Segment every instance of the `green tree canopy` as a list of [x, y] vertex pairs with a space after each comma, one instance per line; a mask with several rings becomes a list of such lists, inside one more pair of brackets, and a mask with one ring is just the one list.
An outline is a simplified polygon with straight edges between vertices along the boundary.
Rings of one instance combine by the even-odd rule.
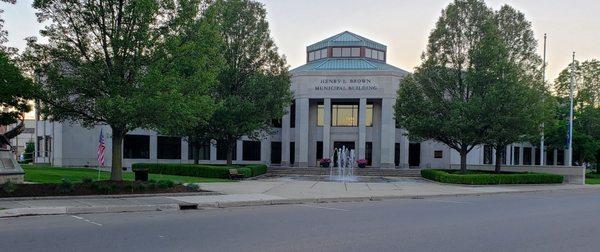
[[[84, 126], [107, 125], [112, 129], [112, 165], [111, 180], [122, 180], [122, 142], [126, 133], [135, 128], [148, 128], [158, 125], [157, 120], [162, 120], [164, 115], [169, 114], [169, 118], [190, 118], [189, 110], [181, 110], [182, 100], [198, 93], [202, 88], [190, 90], [185, 89], [196, 82], [204, 86], [204, 76], [196, 72], [205, 69], [209, 63], [201, 62], [204, 66], [190, 63], [190, 55], [184, 55], [183, 63], [178, 65], [180, 53], [171, 54], [172, 51], [190, 53], [190, 51], [174, 49], [198, 46], [188, 43], [194, 35], [181, 35], [200, 15], [201, 0], [171, 1], [145, 0], [105, 1], [78, 1], [36, 0], [33, 5], [41, 22], [49, 22], [41, 34], [49, 39], [47, 44], [31, 44], [27, 57], [38, 73], [44, 95], [41, 108], [43, 114], [54, 120], [80, 123]], [[207, 100], [203, 97], [191, 101], [206, 104]], [[190, 91], [189, 96], [185, 96], [181, 91]]]
[[212, 17], [224, 42], [220, 50], [225, 60], [225, 65], [219, 76], [219, 83], [213, 90], [218, 106], [209, 124], [211, 137], [217, 140], [219, 144], [225, 144], [228, 151], [227, 160], [228, 164], [232, 164], [232, 155], [236, 140], [245, 135], [257, 138], [268, 129], [272, 120], [279, 118], [284, 115], [284, 108], [291, 102], [290, 79], [285, 59], [277, 53], [277, 49], [271, 37], [268, 23], [266, 19], [266, 10], [262, 4], [251, 0], [218, 0], [207, 9], [207, 16]]
[[8, 55], [0, 49], [0, 126], [13, 124], [18, 122], [19, 119], [23, 120], [24, 114], [31, 111], [30, 101], [35, 97], [35, 89], [30, 79], [24, 76], [22, 72], [8, 56]]
[[[396, 118], [401, 126], [407, 129], [412, 137], [422, 139], [431, 139], [441, 142], [458, 151], [461, 157], [461, 169], [466, 171], [466, 156], [477, 145], [486, 143], [498, 146], [515, 140], [514, 136], [535, 132], [538, 126], [538, 120], [526, 120], [530, 114], [540, 108], [537, 97], [544, 88], [536, 78], [539, 73], [539, 57], [534, 53], [537, 43], [533, 37], [529, 24], [520, 13], [508, 6], [503, 6], [497, 13], [487, 7], [483, 1], [473, 0], [456, 0], [444, 10], [429, 38], [427, 49], [423, 56], [423, 62], [415, 71], [414, 75], [405, 78], [401, 84], [396, 105]], [[516, 121], [526, 124], [522, 127], [513, 127]]]

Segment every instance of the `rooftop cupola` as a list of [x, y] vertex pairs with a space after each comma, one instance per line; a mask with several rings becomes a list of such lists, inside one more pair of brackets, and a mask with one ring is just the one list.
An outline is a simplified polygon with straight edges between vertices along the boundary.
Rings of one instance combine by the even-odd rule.
[[350, 32], [346, 31], [316, 43], [307, 47], [307, 63], [323, 59], [332, 58], [344, 58], [348, 59], [355, 58], [361, 58], [374, 61], [386, 62], [386, 54], [387, 48], [386, 46]]

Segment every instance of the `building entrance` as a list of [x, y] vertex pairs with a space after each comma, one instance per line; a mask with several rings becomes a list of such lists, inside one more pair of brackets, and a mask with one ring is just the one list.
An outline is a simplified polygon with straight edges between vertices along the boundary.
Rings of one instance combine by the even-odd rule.
[[[348, 150], [350, 150], [355, 149], [355, 142], [334, 142], [333, 147], [334, 147], [333, 154], [334, 159], [333, 161], [333, 165], [337, 167], [337, 159], [338, 157], [337, 150], [345, 146]], [[355, 155], [359, 154], [355, 150]]]
[[409, 166], [413, 167], [417, 167], [420, 166], [420, 162], [421, 144], [419, 143], [410, 143], [409, 146], [409, 156], [408, 163], [409, 161]]

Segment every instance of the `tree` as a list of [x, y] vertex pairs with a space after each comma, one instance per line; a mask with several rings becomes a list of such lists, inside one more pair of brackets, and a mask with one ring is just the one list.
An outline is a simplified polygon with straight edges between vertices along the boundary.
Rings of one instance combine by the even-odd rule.
[[285, 59], [278, 54], [277, 49], [271, 37], [264, 7], [261, 3], [249, 0], [218, 0], [207, 9], [207, 16], [212, 17], [224, 42], [220, 50], [225, 60], [225, 65], [219, 76], [219, 84], [214, 88], [213, 92], [218, 105], [209, 123], [211, 138], [217, 140], [219, 144], [225, 144], [227, 149], [227, 163], [231, 164], [236, 141], [241, 137], [246, 135], [252, 138], [259, 138], [261, 134], [267, 131], [272, 120], [283, 116], [285, 107], [291, 102], [290, 79]]
[[494, 18], [497, 25], [497, 36], [492, 35], [491, 40], [483, 46], [478, 54], [481, 62], [478, 76], [474, 79], [487, 81], [491, 87], [486, 110], [490, 127], [484, 142], [496, 150], [495, 171], [500, 173], [504, 151], [509, 144], [519, 141], [523, 141], [529, 138], [539, 138], [540, 129], [539, 125], [548, 118], [548, 106], [545, 97], [549, 96], [548, 90], [542, 81], [540, 67], [543, 61], [536, 52], [537, 44], [530, 24], [522, 13], [505, 4], [495, 14]]
[[[78, 1], [36, 0], [33, 4], [40, 22], [50, 22], [41, 33], [48, 38], [49, 44], [40, 44], [32, 43], [27, 54], [30, 64], [37, 63], [35, 69], [38, 74], [44, 95], [41, 108], [42, 113], [53, 120], [79, 123], [84, 126], [108, 125], [112, 130], [112, 155], [111, 180], [122, 180], [122, 145], [125, 134], [135, 128], [151, 127], [159, 124], [165, 114], [170, 114], [169, 118], [187, 118], [190, 114], [188, 110], [181, 110], [181, 91], [194, 82], [196, 68], [191, 67], [186, 76], [178, 76], [186, 70], [172, 70], [167, 66], [176, 66], [177, 55], [165, 55], [165, 48], [172, 46], [183, 46], [168, 39], [180, 35], [183, 23], [194, 20], [180, 17], [197, 17], [201, 1], [182, 1], [135, 0], [111, 1]], [[189, 80], [179, 85], [181, 79]], [[168, 56], [165, 60], [157, 55]], [[163, 78], [155, 77], [162, 74]]]
[[[575, 100], [574, 104], [577, 108], [581, 108], [585, 106], [589, 106], [600, 107], [600, 61], [595, 59], [594, 59], [582, 62], [575, 61], [575, 67], [574, 100]], [[555, 81], [555, 89], [559, 97], [569, 97], [570, 91], [572, 62], [569, 66], [560, 72], [558, 77]]]
[[476, 146], [482, 143], [489, 126], [485, 124], [482, 109], [483, 105], [483, 96], [487, 87], [469, 77], [469, 71], [473, 66], [471, 59], [471, 52], [478, 44], [485, 33], [485, 24], [491, 22], [492, 12], [482, 1], [472, 0], [457, 0], [450, 4], [444, 10], [429, 38], [427, 49], [423, 56], [423, 62], [415, 71], [414, 75], [405, 77], [400, 86], [397, 102], [395, 107], [396, 115], [399, 125], [407, 129], [413, 138], [436, 140], [445, 144], [459, 153], [461, 158], [461, 171], [466, 172], [466, 167], [467, 154]]
[[[205, 140], [210, 140], [208, 123], [215, 109], [215, 99], [211, 96], [211, 92], [218, 83], [218, 75], [223, 67], [224, 61], [220, 49], [223, 43], [216, 26], [205, 11], [209, 3], [203, 2], [199, 7], [196, 2], [185, 15], [185, 12], [177, 18], [181, 20], [179, 29], [180, 33], [175, 36], [169, 36], [155, 55], [155, 62], [147, 78], [149, 83], [156, 83], [167, 88], [173, 88], [172, 83], [179, 83], [175, 86], [181, 90], [172, 92], [173, 96], [167, 97], [170, 111], [164, 111], [159, 114], [161, 118], [154, 127], [164, 134], [168, 135], [184, 137], [192, 144], [193, 150], [194, 164], [198, 163], [198, 151], [200, 144]], [[199, 10], [202, 14], [200, 18], [196, 18]]]
[[[1, 14], [5, 11], [1, 9], [0, 10], [0, 51], [3, 51], [8, 54], [14, 54], [15, 50], [14, 48], [9, 48], [5, 46], [4, 47], [4, 43], [8, 42], [8, 33], [4, 28], [4, 20]], [[17, 0], [0, 0], [0, 3], [4, 3], [15, 4]]]
[[13, 124], [24, 120], [24, 114], [31, 111], [31, 107], [29, 101], [35, 97], [35, 89], [30, 79], [24, 76], [21, 71], [9, 57], [4, 52], [0, 50], [0, 126]]

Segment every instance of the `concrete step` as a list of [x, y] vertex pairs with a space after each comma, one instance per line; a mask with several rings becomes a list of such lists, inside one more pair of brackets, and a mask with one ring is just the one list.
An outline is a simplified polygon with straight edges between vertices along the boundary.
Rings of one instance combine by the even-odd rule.
[[[401, 177], [420, 177], [420, 169], [390, 169], [368, 168], [356, 168], [354, 171], [355, 175], [360, 176], [378, 176]], [[269, 167], [268, 172], [269, 175], [278, 175], [282, 176], [289, 175], [329, 175], [330, 171], [330, 168], [300, 167], [289, 167], [284, 168], [280, 167]]]

